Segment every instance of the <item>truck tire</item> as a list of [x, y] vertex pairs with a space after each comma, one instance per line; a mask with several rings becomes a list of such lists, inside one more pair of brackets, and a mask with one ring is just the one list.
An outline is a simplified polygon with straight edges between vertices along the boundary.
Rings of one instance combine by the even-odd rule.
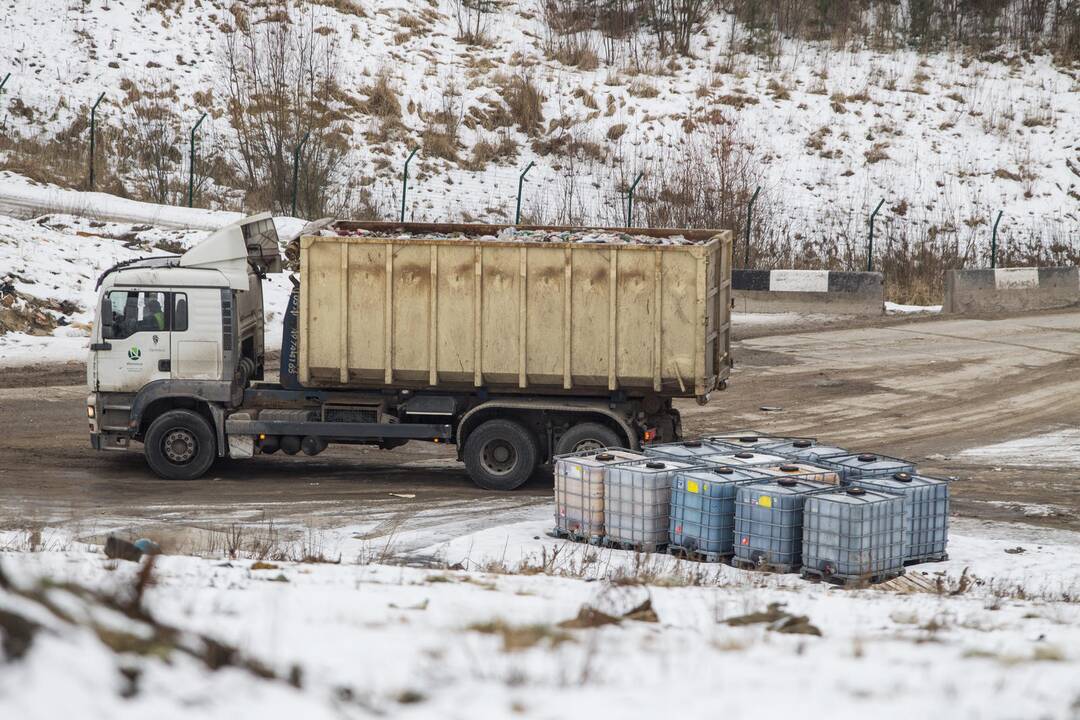
[[188, 410], [172, 410], [163, 414], [153, 421], [144, 437], [144, 453], [150, 468], [161, 477], [172, 480], [192, 480], [200, 477], [208, 471], [216, 458], [217, 452], [215, 436], [210, 424], [203, 416]]
[[518, 423], [507, 420], [489, 420], [478, 427], [467, 438], [464, 453], [464, 460], [469, 475], [478, 486], [486, 490], [507, 491], [516, 489], [528, 480], [536, 468], [539, 454], [537, 442], [533, 435]]
[[555, 455], [562, 455], [590, 450], [623, 446], [626, 442], [614, 430], [602, 424], [593, 422], [584, 422], [572, 426], [562, 435], [556, 444]]

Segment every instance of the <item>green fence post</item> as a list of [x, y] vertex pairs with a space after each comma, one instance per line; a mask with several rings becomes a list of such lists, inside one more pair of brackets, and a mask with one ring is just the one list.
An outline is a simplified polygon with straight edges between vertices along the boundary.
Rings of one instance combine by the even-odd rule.
[[296, 217], [296, 211], [298, 187], [298, 175], [300, 159], [300, 155], [304, 146], [309, 139], [310, 133], [306, 131], [299, 144], [294, 148], [293, 159], [292, 198], [291, 213], [291, 217]]
[[530, 161], [528, 164], [520, 174], [519, 179], [517, 196], [515, 218], [514, 225], [516, 226], [520, 223], [521, 209], [521, 203], [523, 187], [523, 183], [527, 174], [534, 166], [534, 161]]
[[403, 176], [402, 201], [401, 202], [400, 218], [399, 222], [404, 223], [405, 219], [407, 189], [408, 185], [408, 173], [409, 165], [414, 156], [418, 152], [419, 148], [416, 148], [411, 151], [406, 160], [404, 165]]
[[633, 226], [633, 201], [636, 188], [643, 176], [643, 173], [638, 173], [628, 191], [627, 218], [626, 228], [629, 228]]
[[991, 255], [991, 269], [996, 268], [997, 247], [998, 227], [1003, 215], [1003, 211], [999, 211], [998, 215], [993, 225]]
[[749, 267], [750, 257], [751, 235], [753, 208], [761, 189], [758, 185], [748, 204], [745, 238], [744, 268]]
[[90, 146], [89, 169], [89, 190], [93, 191], [95, 180], [95, 149], [96, 145], [95, 141], [96, 129], [96, 111], [99, 105], [105, 97], [105, 93], [102, 92], [92, 107], [91, 111], [90, 126]]
[[196, 157], [195, 144], [195, 134], [198, 129], [207, 116], [205, 111], [200, 118], [190, 131], [189, 166], [188, 208], [193, 207], [193, 202], [194, 180]]
[[867, 265], [867, 272], [871, 272], [873, 269], [873, 248], [874, 238], [875, 218], [885, 201], [883, 198], [877, 206], [871, 215], [870, 220]]

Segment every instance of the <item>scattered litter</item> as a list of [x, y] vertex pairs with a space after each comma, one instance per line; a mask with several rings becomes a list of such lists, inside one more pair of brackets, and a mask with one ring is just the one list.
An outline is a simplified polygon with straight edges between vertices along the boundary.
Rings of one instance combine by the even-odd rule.
[[161, 547], [155, 542], [146, 538], [142, 538], [135, 541], [134, 546], [138, 548], [143, 553], [147, 555], [156, 555], [161, 554]]
[[647, 599], [618, 618], [589, 605], [582, 605], [576, 617], [559, 623], [558, 627], [565, 629], [587, 629], [618, 624], [625, 620], [655, 623], [660, 621], [651, 603], [651, 599]]
[[783, 611], [784, 603], [770, 603], [767, 610], [729, 619], [725, 622], [730, 626], [744, 626], [767, 623], [767, 629], [776, 632], [790, 634], [804, 634], [818, 636], [822, 635], [821, 631], [809, 621], [808, 617], [795, 615]]
[[584, 629], [600, 627], [605, 625], [618, 624], [621, 620], [587, 605], [583, 605], [580, 609], [578, 615], [574, 618], [562, 622], [558, 624], [559, 627], [567, 629]]
[[1022, 554], [1026, 552], [1025, 548], [1019, 546], [1012, 548], [1006, 548], [1004, 553], [1017, 555], [1018, 554]]
[[422, 611], [427, 609], [430, 600], [426, 599], [417, 604], [405, 606], [400, 606], [394, 603], [390, 603], [388, 607], [393, 609], [408, 610], [415, 610]]
[[111, 559], [120, 559], [134, 562], [138, 562], [144, 554], [142, 550], [134, 544], [125, 540], [113, 536], [109, 536], [106, 541], [104, 551], [106, 556]]
[[766, 405], [760, 407], [760, 410], [764, 412], [782, 412], [785, 408], [778, 406], [772, 406]]
[[406, 499], [413, 499], [417, 496], [415, 494], [407, 493], [394, 493], [388, 493], [388, 495], [399, 498]]

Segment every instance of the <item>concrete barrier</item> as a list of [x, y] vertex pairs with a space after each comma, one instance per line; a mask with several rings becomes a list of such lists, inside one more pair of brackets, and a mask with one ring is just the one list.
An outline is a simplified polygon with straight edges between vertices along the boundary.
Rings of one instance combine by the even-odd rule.
[[790, 312], [816, 314], [880, 315], [884, 312], [883, 274], [874, 272], [840, 272], [809, 270], [734, 270], [732, 281], [734, 310], [738, 312], [759, 313], [779, 313]]
[[980, 313], [1006, 311], [1018, 311], [1065, 307], [1080, 303], [1080, 272], [1077, 267], [1052, 267], [1048, 268], [1009, 268], [947, 271], [943, 312], [954, 313]]

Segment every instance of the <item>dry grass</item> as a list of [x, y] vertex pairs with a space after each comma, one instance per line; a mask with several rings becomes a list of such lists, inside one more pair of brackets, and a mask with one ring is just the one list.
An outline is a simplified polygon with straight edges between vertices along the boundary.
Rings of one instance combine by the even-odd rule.
[[770, 95], [776, 100], [786, 100], [790, 99], [790, 93], [787, 87], [775, 79], [770, 79], [767, 86], [767, 89]]
[[400, 120], [402, 115], [401, 105], [396, 92], [391, 86], [390, 74], [384, 71], [378, 74], [372, 83], [361, 91], [368, 99], [361, 104], [364, 113], [385, 120]]
[[466, 169], [477, 171], [481, 170], [493, 161], [507, 162], [516, 158], [518, 153], [518, 144], [509, 133], [503, 133], [497, 139], [491, 140], [482, 137], [473, 145], [469, 159], [463, 164]]
[[627, 129], [627, 125], [624, 123], [619, 123], [611, 126], [608, 130], [606, 134], [607, 139], [611, 141], [617, 141], [624, 135]]
[[565, 65], [574, 67], [584, 71], [591, 71], [597, 69], [600, 64], [599, 56], [592, 47], [569, 44], [560, 45], [549, 51], [549, 57]]
[[539, 88], [534, 81], [530, 73], [523, 71], [512, 77], [501, 77], [501, 91], [512, 116], [515, 120], [518, 127], [526, 135], [535, 136], [540, 132], [544, 120], [543, 107], [545, 99]]
[[642, 78], [636, 78], [630, 85], [627, 91], [631, 96], [644, 99], [657, 98], [660, 94], [660, 90], [654, 85]]
[[470, 625], [467, 629], [474, 632], [499, 636], [502, 640], [502, 648], [504, 652], [511, 653], [527, 650], [543, 643], [549, 648], [554, 648], [564, 643], [574, 641], [570, 634], [548, 625], [539, 624], [529, 625], [512, 625], [498, 618], [498, 620]]
[[888, 143], [874, 143], [871, 148], [864, 152], [865, 161], [869, 164], [873, 164], [890, 159], [887, 150], [889, 146]]
[[720, 104], [734, 107], [740, 109], [748, 105], [755, 105], [760, 103], [756, 97], [740, 93], [723, 94], [715, 99]]

